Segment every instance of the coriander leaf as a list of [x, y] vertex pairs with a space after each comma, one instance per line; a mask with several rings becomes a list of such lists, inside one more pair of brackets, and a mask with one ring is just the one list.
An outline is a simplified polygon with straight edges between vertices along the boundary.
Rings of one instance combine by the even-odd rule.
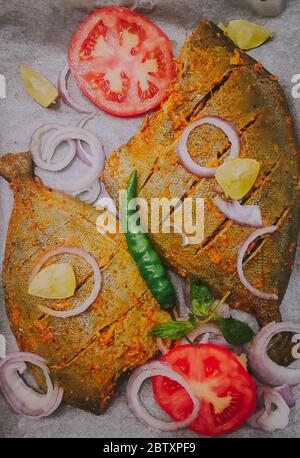
[[245, 323], [235, 319], [231, 317], [229, 318], [221, 318], [221, 316], [218, 320], [221, 330], [227, 342], [234, 345], [243, 345], [251, 340], [254, 334], [250, 327]]
[[192, 304], [192, 309], [196, 316], [207, 316], [210, 312], [210, 307], [213, 301], [212, 295], [207, 285], [200, 283], [198, 279], [191, 280], [190, 291], [190, 296]]
[[161, 324], [152, 329], [151, 334], [158, 337], [165, 339], [172, 339], [174, 340], [182, 338], [188, 333], [194, 329], [198, 325], [194, 317], [190, 317], [189, 321], [169, 321]]

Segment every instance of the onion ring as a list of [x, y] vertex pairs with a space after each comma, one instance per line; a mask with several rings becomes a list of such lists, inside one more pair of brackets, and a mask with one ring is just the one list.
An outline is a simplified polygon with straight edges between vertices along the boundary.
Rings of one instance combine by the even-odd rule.
[[240, 152], [240, 140], [239, 135], [234, 126], [229, 122], [217, 116], [207, 116], [189, 124], [183, 131], [181, 137], [177, 143], [176, 150], [183, 166], [188, 172], [196, 176], [210, 178], [215, 175], [216, 167], [209, 167], [201, 166], [195, 162], [194, 162], [189, 153], [187, 145], [188, 138], [193, 129], [204, 124], [210, 124], [222, 130], [227, 136], [231, 144], [231, 150], [229, 155], [226, 160], [238, 157]]
[[216, 337], [210, 337], [206, 343], [211, 343], [227, 349], [237, 354], [242, 353], [242, 347], [233, 345], [227, 342], [224, 337], [221, 331], [217, 325], [213, 323], [209, 323], [200, 325], [198, 327], [187, 334], [189, 341], [185, 338], [185, 337], [180, 340], [179, 345], [184, 345], [190, 342], [193, 342], [199, 337], [208, 333], [212, 333], [216, 335]]
[[221, 197], [217, 196], [212, 200], [220, 212], [224, 214], [226, 218], [230, 219], [236, 223], [243, 225], [247, 225], [257, 227], [261, 227], [263, 223], [260, 208], [258, 205], [241, 205], [236, 199], [231, 202], [224, 201]]
[[29, 282], [37, 275], [41, 268], [45, 263], [49, 259], [57, 255], [66, 253], [80, 256], [92, 267], [94, 275], [94, 283], [93, 288], [88, 298], [79, 306], [73, 309], [64, 311], [60, 311], [54, 310], [46, 306], [39, 305], [39, 308], [41, 311], [49, 315], [60, 318], [66, 318], [70, 317], [75, 316], [82, 313], [88, 309], [90, 305], [94, 302], [98, 295], [101, 287], [101, 273], [98, 265], [95, 259], [89, 253], [84, 250], [78, 248], [70, 247], [58, 247], [42, 255], [39, 261], [35, 266], [32, 271], [29, 280]]
[[85, 202], [91, 204], [95, 202], [101, 191], [100, 179], [98, 179], [93, 183], [86, 189], [80, 190], [76, 192], [70, 193], [75, 197], [76, 197]]
[[257, 230], [250, 235], [240, 246], [238, 251], [237, 266], [237, 271], [241, 282], [253, 295], [262, 299], [273, 300], [277, 300], [278, 296], [273, 293], [265, 293], [259, 290], [250, 284], [250, 283], [245, 277], [243, 270], [243, 259], [249, 246], [256, 238], [261, 236], [265, 234], [272, 233], [277, 230], [277, 226], [269, 226]]
[[[263, 406], [247, 419], [247, 423], [252, 427], [256, 429], [261, 429], [266, 432], [272, 432], [279, 429], [283, 429], [288, 425], [290, 409], [283, 398], [277, 390], [262, 385], [257, 387], [257, 395], [259, 404], [263, 403]], [[276, 409], [272, 408], [276, 405]]]
[[30, 144], [30, 149], [32, 156], [35, 165], [43, 169], [50, 171], [58, 171], [63, 169], [70, 164], [76, 154], [76, 145], [74, 141], [70, 138], [65, 138], [69, 146], [69, 151], [61, 160], [54, 163], [49, 163], [54, 154], [55, 150], [51, 151], [49, 155], [45, 149], [45, 145], [42, 145], [42, 139], [45, 134], [52, 130], [57, 130], [65, 128], [58, 124], [52, 123], [44, 125], [37, 129], [32, 136]]
[[68, 75], [70, 72], [68, 64], [66, 64], [64, 68], [61, 71], [59, 75], [58, 82], [58, 91], [61, 98], [64, 103], [70, 108], [79, 113], [84, 114], [91, 114], [92, 112], [93, 111], [80, 105], [72, 99], [68, 91], [67, 86], [67, 79]]
[[[80, 140], [76, 140], [76, 153], [79, 159], [84, 163], [89, 166], [90, 166], [92, 165], [91, 158], [87, 157], [90, 156], [86, 150], [84, 148]], [[84, 127], [87, 121], [94, 118], [97, 113], [95, 112], [94, 112], [86, 116], [82, 117], [78, 124], [78, 127]]]
[[[173, 370], [169, 364], [157, 361], [145, 365], [135, 370], [128, 381], [126, 392], [128, 407], [141, 423], [156, 430], [165, 432], [172, 431], [187, 427], [189, 425], [197, 418], [200, 410], [200, 401], [193, 392], [187, 381], [178, 373]], [[177, 382], [186, 390], [193, 402], [194, 406], [192, 412], [185, 420], [176, 422], [176, 421], [169, 422], [157, 419], [150, 415], [143, 406], [139, 397], [139, 391], [142, 384], [147, 378], [158, 375], [168, 377], [168, 378]]]
[[157, 345], [162, 355], [166, 354], [169, 350], [164, 344], [162, 339], [159, 337], [157, 337], [156, 340]]
[[257, 379], [268, 385], [275, 386], [279, 386], [287, 384], [292, 386], [300, 383], [300, 369], [292, 369], [278, 365], [278, 364], [271, 360], [267, 353], [269, 343], [272, 337], [281, 332], [289, 332], [300, 333], [300, 323], [286, 322], [275, 323], [273, 322], [263, 327], [254, 338], [248, 348], [248, 354], [249, 364], [253, 372]]
[[[41, 357], [32, 353], [20, 352], [8, 355], [1, 361], [0, 368], [0, 388], [5, 398], [12, 408], [15, 413], [38, 418], [48, 416], [58, 408], [62, 400], [63, 394], [63, 389], [56, 383], [53, 387], [49, 374], [49, 370], [46, 365], [46, 361]], [[47, 394], [41, 394], [31, 388], [24, 382], [20, 376], [26, 369], [26, 362], [30, 363], [40, 368], [43, 372], [46, 381], [47, 389]]]

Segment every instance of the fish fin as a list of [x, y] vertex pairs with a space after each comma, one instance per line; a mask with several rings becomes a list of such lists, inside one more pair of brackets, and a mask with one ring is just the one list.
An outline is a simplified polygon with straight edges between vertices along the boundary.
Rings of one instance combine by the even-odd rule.
[[0, 175], [4, 178], [9, 182], [17, 178], [21, 179], [27, 177], [33, 177], [33, 166], [31, 154], [30, 152], [23, 152], [15, 154], [10, 153], [6, 154], [0, 157]]

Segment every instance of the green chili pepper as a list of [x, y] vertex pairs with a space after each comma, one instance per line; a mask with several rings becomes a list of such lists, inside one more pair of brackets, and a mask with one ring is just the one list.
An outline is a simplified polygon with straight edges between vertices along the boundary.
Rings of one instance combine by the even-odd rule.
[[175, 293], [171, 282], [168, 277], [166, 269], [160, 257], [154, 248], [146, 233], [140, 225], [140, 217], [137, 218], [137, 212], [136, 208], [132, 209], [130, 205], [131, 200], [136, 198], [137, 190], [137, 172], [133, 171], [130, 176], [127, 188], [127, 198], [125, 203], [124, 197], [121, 204], [121, 221], [125, 235], [129, 251], [136, 263], [143, 278], [162, 309], [167, 310], [172, 310], [175, 304]]

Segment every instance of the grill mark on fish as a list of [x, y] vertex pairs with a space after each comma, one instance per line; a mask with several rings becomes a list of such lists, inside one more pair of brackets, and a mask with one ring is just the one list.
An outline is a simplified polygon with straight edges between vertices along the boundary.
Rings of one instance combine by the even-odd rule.
[[[74, 296], [81, 288], [85, 286], [88, 281], [92, 278], [93, 278], [93, 273], [91, 270], [76, 286], [74, 293]], [[101, 268], [101, 272], [102, 271], [106, 269], [111, 265], [113, 261], [117, 256], [117, 254], [113, 254], [109, 259], [107, 264], [105, 264], [105, 266]], [[36, 319], [39, 321], [43, 321], [50, 317], [46, 314], [44, 313], [38, 318]]]
[[[182, 205], [184, 201], [194, 189], [198, 185], [206, 180], [202, 178], [199, 182], [199, 180], [194, 180], [189, 188], [180, 199], [180, 201], [177, 205], [173, 207], [166, 217], [162, 220], [161, 225], [162, 226], [167, 218], [168, 218]], [[260, 115], [258, 114], [257, 114], [240, 129], [241, 135], [240, 137], [242, 138], [244, 133], [251, 127], [255, 124]], [[225, 146], [218, 156], [219, 160], [223, 158], [230, 148], [232, 146], [230, 145], [226, 146]], [[219, 231], [220, 228], [222, 228], [224, 222], [222, 222], [214, 232], [213, 234], [214, 234]], [[197, 250], [198, 251], [200, 247], [196, 250], [195, 254], [197, 254]], [[203, 243], [201, 246], [205, 246]], [[211, 236], [208, 237], [211, 238]]]
[[[270, 238], [271, 237], [267, 237], [259, 236], [254, 242], [253, 246], [248, 253], [245, 254], [243, 261], [243, 266], [247, 265], [260, 251], [265, 244]], [[291, 207], [286, 207], [274, 221], [272, 224], [273, 225], [280, 227], [285, 220], [291, 209]], [[230, 275], [232, 279], [236, 274], [237, 270], [235, 270], [234, 274]]]
[[42, 249], [44, 245], [50, 241], [54, 236], [58, 235], [61, 230], [75, 218], [73, 217], [68, 220], [62, 225], [54, 230], [50, 235], [49, 233], [49, 237], [40, 244], [39, 248], [38, 248], [25, 259], [23, 261], [17, 268], [19, 270], [29, 261], [31, 260], [33, 256], [34, 256]]
[[[69, 360], [64, 364], [64, 368], [70, 366], [73, 362], [93, 345], [94, 341], [98, 337], [112, 326], [113, 326], [119, 321], [124, 319], [133, 310], [134, 306], [133, 304], [128, 310], [119, 316], [113, 321], [108, 324], [96, 332], [91, 338], [87, 344], [83, 347]], [[145, 297], [148, 293], [148, 292], [147, 288], [141, 295], [140, 297], [141, 299]], [[58, 366], [53, 366], [50, 367], [54, 369], [58, 367]]]
[[[285, 153], [282, 153], [280, 157], [273, 164], [269, 171], [265, 172], [258, 187], [254, 185], [250, 193], [241, 200], [241, 204], [247, 204], [252, 197], [264, 186], [267, 181], [272, 175], [279, 165]], [[197, 248], [195, 255], [197, 255], [214, 240], [215, 236], [221, 234], [231, 223], [232, 225], [232, 220], [225, 218], [223, 222], [212, 232], [202, 244], [202, 245]]]
[[[212, 87], [208, 93], [204, 95], [202, 99], [197, 103], [195, 105], [185, 118], [188, 123], [194, 120], [194, 119], [199, 112], [203, 110], [209, 101], [216, 92], [221, 89], [224, 84], [229, 80], [230, 76], [234, 69], [229, 69], [223, 74], [222, 78], [218, 82], [214, 83]], [[155, 172], [156, 167], [165, 156], [169, 150], [173, 148], [177, 141], [177, 139], [170, 145], [169, 145], [162, 155], [157, 157], [154, 162], [150, 174], [146, 178], [140, 187], [139, 191], [140, 193], [147, 184]]]
[[202, 100], [198, 102], [192, 112], [192, 114], [187, 121], [193, 121], [197, 116], [200, 111], [204, 110], [207, 104], [215, 93], [221, 89], [230, 78], [235, 68], [231, 68], [225, 72], [220, 80], [215, 83], [213, 83], [213, 85], [209, 92], [204, 96]]
[[[95, 333], [90, 339], [84, 347], [83, 347], [75, 354], [70, 359], [65, 362], [63, 367], [65, 368], [70, 366], [75, 360], [85, 352], [93, 345], [95, 340], [103, 333], [113, 326], [119, 321], [124, 319], [131, 312], [134, 307], [133, 303], [130, 308], [125, 312], [118, 316], [116, 319], [104, 326]], [[55, 369], [60, 368], [61, 370], [61, 367], [57, 365], [53, 365], [50, 369]], [[142, 298], [147, 294], [147, 290], [145, 290], [143, 294], [139, 297]]]

